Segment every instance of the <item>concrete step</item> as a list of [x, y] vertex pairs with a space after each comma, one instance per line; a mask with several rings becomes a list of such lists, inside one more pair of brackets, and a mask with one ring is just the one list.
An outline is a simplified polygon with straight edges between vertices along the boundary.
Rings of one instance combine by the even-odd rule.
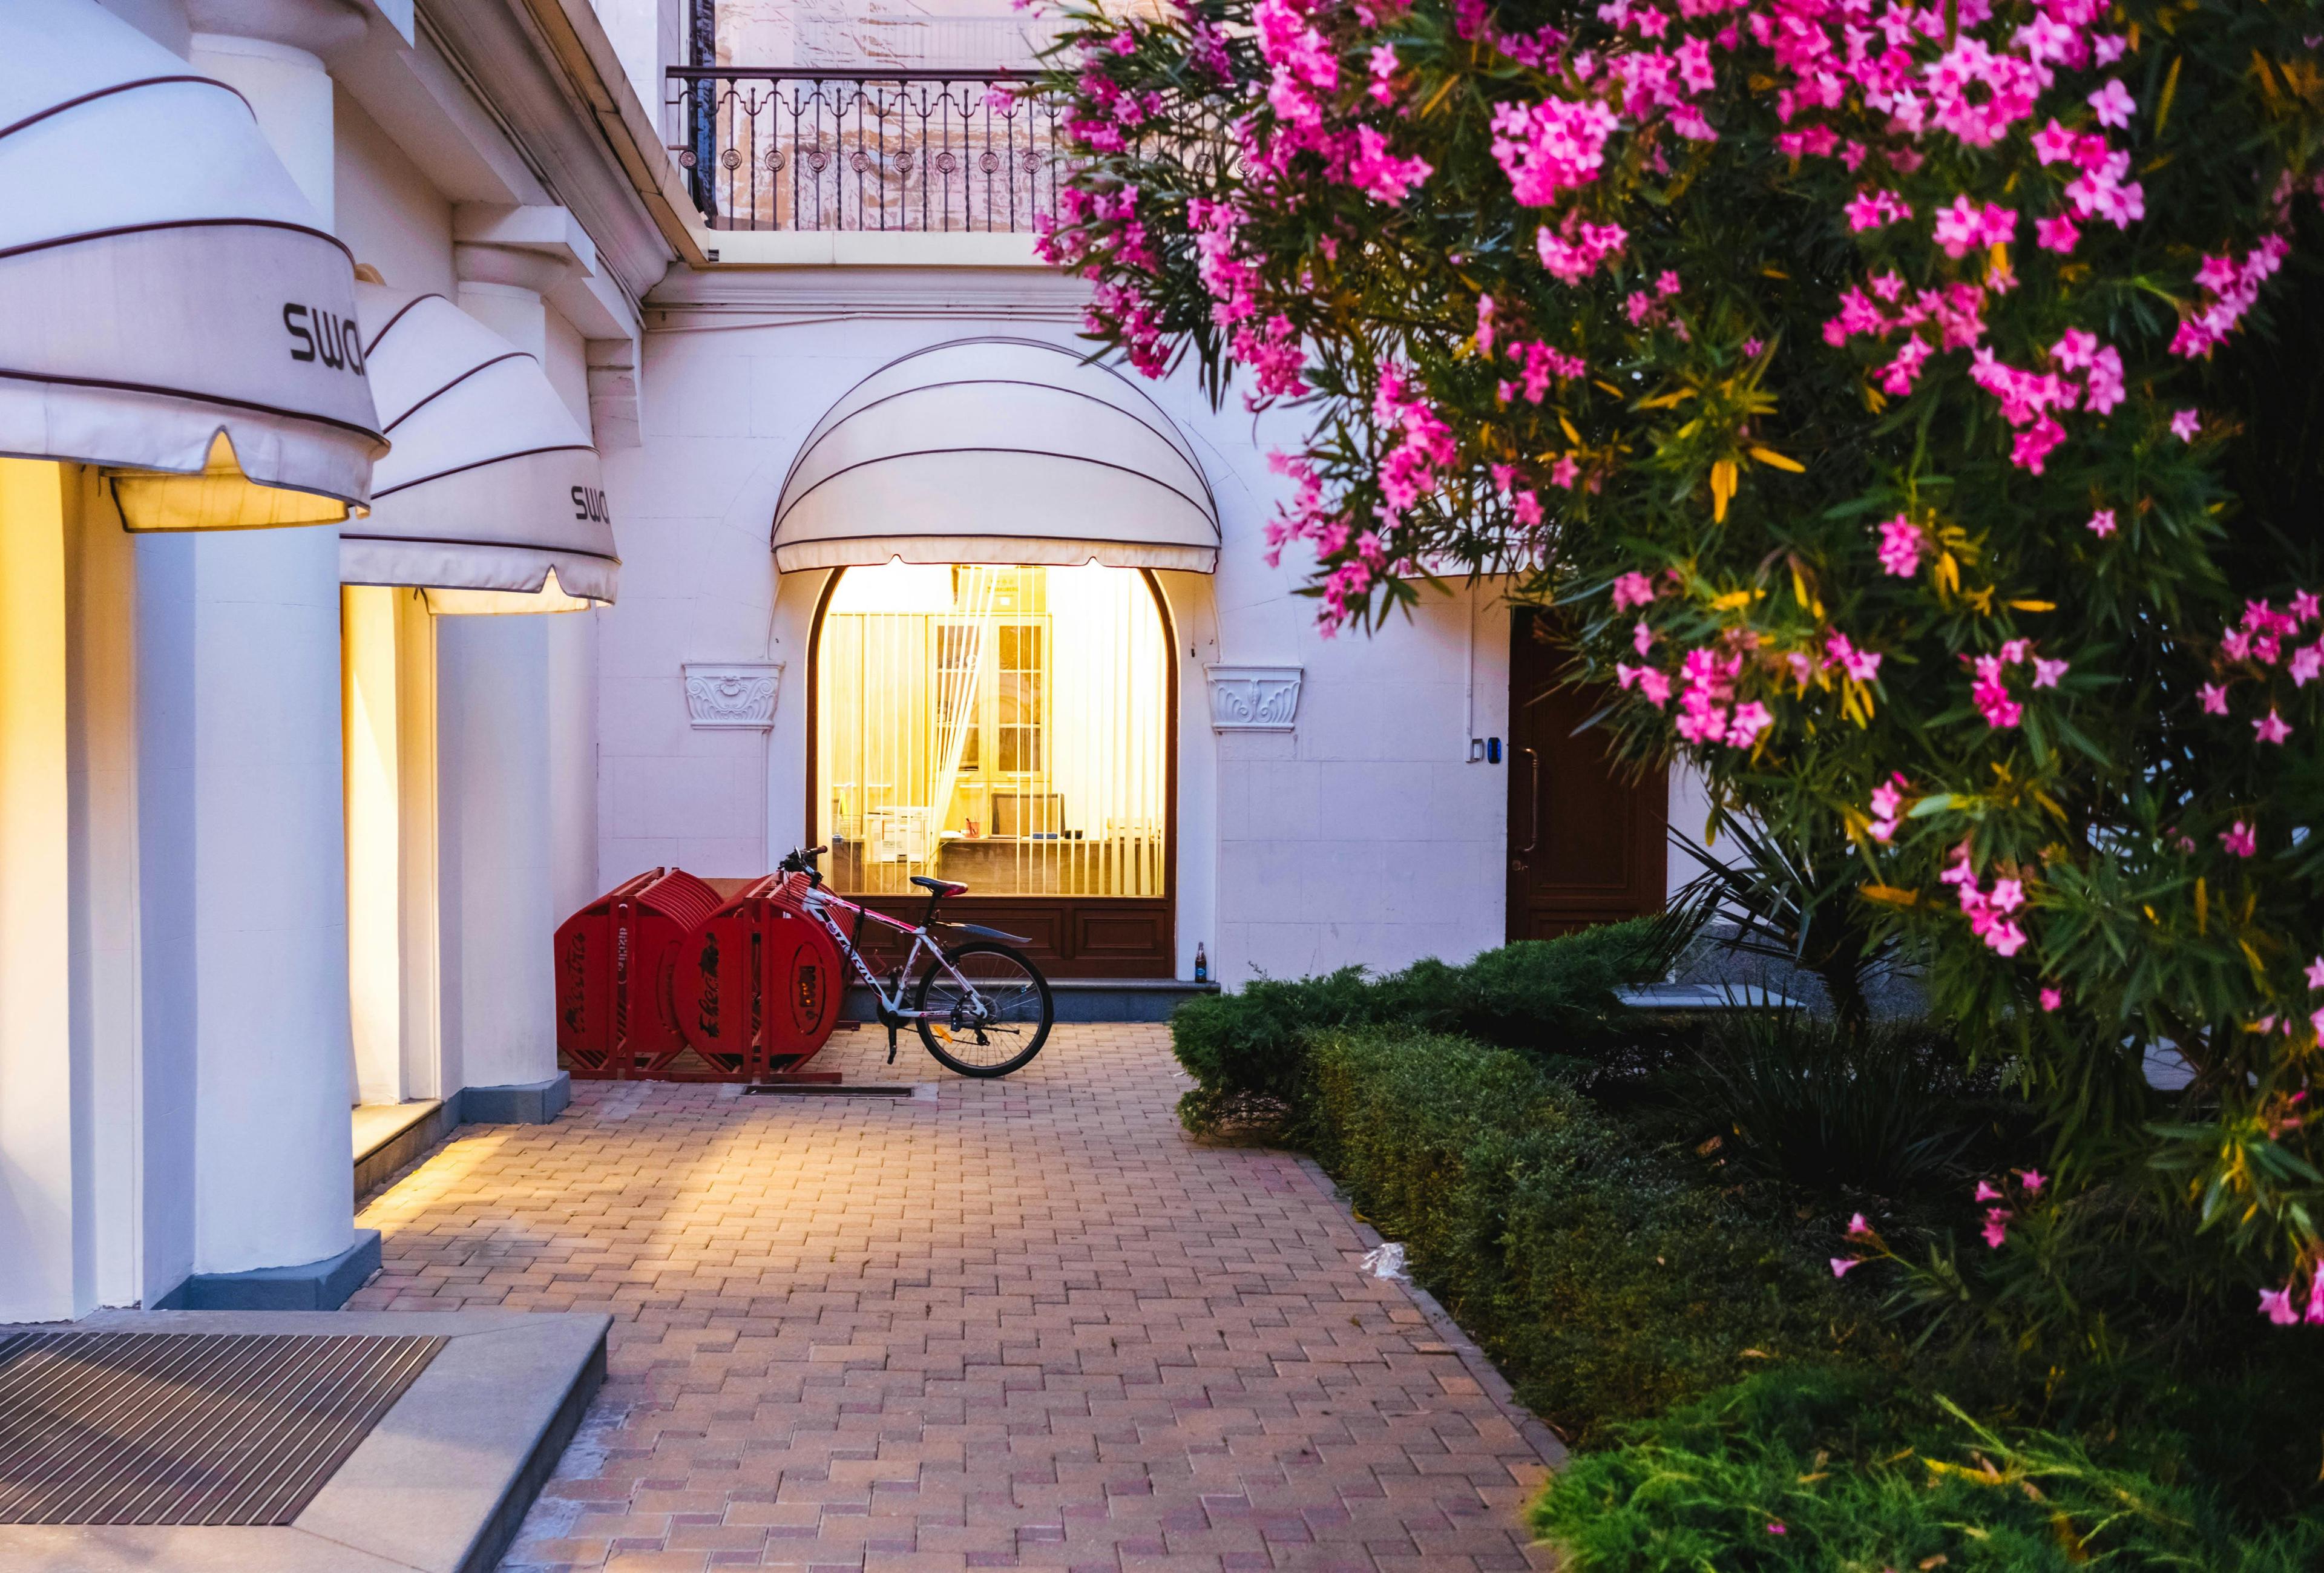
[[[1217, 983], [1162, 979], [1050, 979], [1057, 1022], [1145, 1022], [1167, 1021], [1178, 1004], [1187, 999], [1220, 992]], [[876, 1002], [871, 991], [860, 986], [849, 989], [842, 1011], [843, 1021], [868, 1022], [875, 1019]]]

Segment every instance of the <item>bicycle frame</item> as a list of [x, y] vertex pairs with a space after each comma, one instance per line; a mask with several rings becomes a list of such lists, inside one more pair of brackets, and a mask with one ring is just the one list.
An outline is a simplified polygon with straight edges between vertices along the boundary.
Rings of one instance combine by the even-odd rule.
[[[817, 884], [801, 900], [803, 908], [821, 923], [880, 1003], [882, 1022], [895, 1022], [949, 1019], [950, 1012], [907, 1010], [903, 1003], [909, 980], [916, 976], [923, 950], [962, 987], [987, 1015], [991, 1014], [975, 985], [945, 958], [942, 948], [925, 926], [911, 924], [841, 897]], [[831, 909], [835, 908], [856, 916], [855, 933], [860, 935], [866, 920], [913, 939], [911, 948], [895, 975], [896, 982], [892, 995], [869, 967], [852, 935], [832, 918]]]

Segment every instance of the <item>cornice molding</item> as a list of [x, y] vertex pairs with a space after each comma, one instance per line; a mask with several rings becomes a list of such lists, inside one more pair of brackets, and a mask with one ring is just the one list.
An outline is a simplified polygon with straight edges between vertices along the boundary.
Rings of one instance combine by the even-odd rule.
[[644, 301], [649, 329], [696, 330], [793, 325], [850, 318], [997, 319], [1079, 323], [1091, 291], [1087, 282], [1051, 270], [1005, 268], [835, 266], [770, 269], [674, 268]]
[[643, 106], [640, 106], [593, 11], [569, 0], [418, 0], [419, 24], [503, 128], [543, 186], [549, 202], [567, 208], [595, 243], [603, 269], [632, 301], [642, 301], [679, 253], [650, 191], [651, 165], [632, 144], [641, 134], [665, 164]]

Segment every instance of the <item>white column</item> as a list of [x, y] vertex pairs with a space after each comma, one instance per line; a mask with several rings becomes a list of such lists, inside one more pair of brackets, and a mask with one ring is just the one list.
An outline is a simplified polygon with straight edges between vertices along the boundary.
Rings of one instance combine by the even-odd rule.
[[189, 1063], [194, 1115], [193, 1272], [212, 1274], [301, 1264], [336, 1255], [351, 1245], [350, 1039], [342, 774], [337, 528], [140, 537], [140, 703], [146, 1034], [150, 1055]]
[[51, 463], [0, 458], [0, 1322], [69, 1319], [81, 1310], [75, 1279], [73, 1096], [70, 1047], [69, 910], [64, 543], [60, 466]]
[[438, 619], [440, 882], [447, 1086], [496, 1087], [535, 1084], [556, 1077], [551, 940], [558, 921], [552, 883], [549, 625], [567, 620], [567, 615], [453, 615]]
[[[193, 1095], [192, 1272], [208, 1274], [301, 1265], [338, 1255], [353, 1243], [348, 1109], [352, 1101], [343, 799], [337, 526], [139, 539], [141, 846], [148, 1078], [182, 1079]], [[362, 14], [338, 0], [191, 0], [192, 64], [239, 89], [326, 229], [333, 224], [333, 90], [319, 55], [363, 34]]]
[[[484, 1087], [537, 1084], [557, 1077], [550, 942], [558, 921], [595, 893], [595, 771], [594, 627], [586, 612], [552, 615], [460, 615], [438, 618], [440, 875], [447, 1085]], [[560, 208], [456, 209], [457, 304], [521, 349], [543, 357], [547, 335], [545, 291], [594, 259], [585, 236]]]

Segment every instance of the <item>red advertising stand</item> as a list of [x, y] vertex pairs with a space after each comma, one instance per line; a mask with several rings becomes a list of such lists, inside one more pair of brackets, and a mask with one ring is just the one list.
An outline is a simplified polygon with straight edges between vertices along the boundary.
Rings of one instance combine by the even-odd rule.
[[790, 1072], [819, 1050], [835, 1028], [844, 986], [837, 948], [821, 925], [806, 916], [796, 893], [780, 876], [771, 875], [752, 884], [725, 902], [697, 929], [672, 961], [669, 991], [673, 1021], [704, 1067], [684, 1078], [758, 1080]]
[[676, 868], [658, 868], [624, 882], [567, 919], [554, 937], [558, 1047], [561, 1061], [574, 1078], [588, 1079], [725, 1079], [720, 1074], [672, 1076], [679, 1057], [693, 1058], [671, 1011], [669, 983], [674, 962], [690, 934], [721, 906], [715, 891], [696, 877]]

